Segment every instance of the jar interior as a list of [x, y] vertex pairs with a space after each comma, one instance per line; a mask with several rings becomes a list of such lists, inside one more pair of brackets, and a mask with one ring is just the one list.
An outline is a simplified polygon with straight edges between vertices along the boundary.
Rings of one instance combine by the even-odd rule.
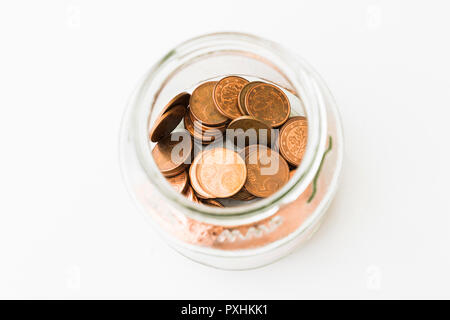
[[[306, 116], [305, 107], [301, 99], [297, 93], [288, 77], [278, 66], [267, 59], [254, 53], [238, 50], [224, 50], [222, 51], [207, 52], [200, 56], [196, 56], [185, 62], [169, 74], [160, 87], [150, 111], [147, 131], [150, 132], [152, 126], [159, 116], [162, 110], [171, 98], [181, 92], [185, 92], [192, 93], [196, 87], [205, 82], [210, 81], [218, 81], [223, 78], [230, 75], [234, 75], [242, 77], [250, 81], [260, 81], [272, 84], [278, 87], [285, 93], [289, 100], [291, 108], [290, 117], [295, 116]], [[251, 204], [261, 200], [255, 199], [247, 201], [243, 201], [227, 199], [220, 199], [221, 203], [228, 207], [242, 206]], [[194, 150], [194, 156], [201, 150], [217, 146], [217, 142], [208, 146], [202, 146], [201, 143], [195, 143]], [[182, 120], [174, 131], [185, 129]], [[231, 147], [236, 151], [240, 151], [240, 148], [231, 143]], [[156, 145], [148, 139], [148, 141], [151, 150]], [[226, 144], [230, 149], [230, 143]]]
[[237, 75], [245, 78], [250, 81], [262, 81], [274, 84], [283, 89], [290, 99], [293, 115], [304, 115], [305, 112], [304, 107], [295, 90], [291, 82], [278, 66], [266, 59], [253, 53], [235, 50], [225, 50], [217, 52], [207, 53], [200, 56], [193, 57], [190, 61], [187, 61], [181, 66], [170, 73], [160, 88], [151, 108], [150, 117], [150, 126], [156, 119], [159, 113], [168, 101], [177, 94], [183, 91], [191, 92], [200, 84], [207, 81], [219, 80], [224, 77], [230, 75]]

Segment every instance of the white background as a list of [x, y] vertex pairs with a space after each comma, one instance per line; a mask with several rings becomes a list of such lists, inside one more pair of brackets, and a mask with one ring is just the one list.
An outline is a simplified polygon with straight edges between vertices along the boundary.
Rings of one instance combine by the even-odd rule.
[[[0, 298], [396, 298], [450, 298], [450, 246], [449, 163], [450, 80], [449, 6], [447, 1], [242, 1], [106, 1], [56, 0], [52, 1], [1, 1], [0, 9]], [[342, 117], [346, 142], [342, 183], [323, 226], [308, 244], [283, 260], [261, 269], [241, 272], [220, 271], [199, 265], [177, 254], [157, 237], [131, 201], [123, 185], [118, 164], [118, 133], [121, 117], [128, 98], [141, 75], [158, 59], [179, 43], [194, 36], [215, 31], [243, 31], [272, 39], [296, 51], [314, 66], [326, 81], [337, 99]]]

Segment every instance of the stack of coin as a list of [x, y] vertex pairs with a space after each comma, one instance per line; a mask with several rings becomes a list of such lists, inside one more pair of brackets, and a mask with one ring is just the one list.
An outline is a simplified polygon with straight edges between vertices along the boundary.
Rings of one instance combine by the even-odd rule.
[[216, 138], [222, 136], [223, 133], [229, 120], [228, 118], [219, 112], [214, 103], [213, 96], [213, 91], [217, 83], [218, 82], [210, 81], [211, 82], [206, 82], [197, 87], [192, 93], [188, 115], [185, 117], [184, 122], [186, 128], [191, 134], [193, 138], [205, 144], [208, 144], [216, 140]]
[[[229, 76], [217, 81], [210, 81], [200, 84], [191, 94], [184, 92], [174, 97], [163, 109], [154, 123], [149, 136], [151, 141], [157, 143], [151, 152], [159, 169], [176, 191], [183, 194], [193, 202], [215, 207], [222, 207], [226, 204], [271, 196], [283, 187], [295, 172], [295, 168], [301, 163], [307, 142], [307, 119], [301, 116], [290, 117], [291, 112], [290, 101], [282, 89], [275, 85], [259, 81], [250, 82], [240, 76]], [[229, 139], [233, 141], [237, 151], [218, 143]], [[182, 120], [185, 129], [174, 130]], [[231, 199], [225, 202], [221, 199]]]
[[223, 136], [223, 134], [226, 128], [226, 124], [216, 127], [207, 126], [203, 123], [195, 118], [191, 111], [191, 108], [188, 108], [187, 114], [184, 118], [184, 125], [191, 135], [195, 139], [203, 144], [208, 144]]

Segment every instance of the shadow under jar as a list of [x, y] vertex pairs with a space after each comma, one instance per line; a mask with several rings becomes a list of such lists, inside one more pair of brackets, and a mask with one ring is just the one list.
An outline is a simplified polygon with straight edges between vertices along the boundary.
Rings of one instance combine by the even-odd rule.
[[[278, 44], [251, 35], [238, 33], [217, 33], [202, 36], [186, 41], [169, 52], [146, 73], [133, 94], [123, 119], [120, 140], [120, 161], [125, 182], [133, 199], [168, 243], [183, 255], [203, 264], [220, 268], [237, 270], [259, 267], [270, 263], [290, 253], [295, 247], [309, 239], [318, 228], [337, 189], [343, 154], [343, 140], [341, 124], [333, 97], [321, 78], [307, 63]], [[201, 83], [220, 79], [229, 75], [238, 75], [250, 81], [262, 81], [276, 85], [286, 93], [291, 103], [291, 116], [300, 115], [308, 118], [308, 139], [303, 159], [292, 178], [277, 192], [271, 196], [245, 205], [221, 208], [202, 205], [190, 201], [171, 187], [159, 171], [152, 157], [153, 144], [149, 139], [149, 130], [168, 101], [177, 94], [184, 91], [190, 92]]]

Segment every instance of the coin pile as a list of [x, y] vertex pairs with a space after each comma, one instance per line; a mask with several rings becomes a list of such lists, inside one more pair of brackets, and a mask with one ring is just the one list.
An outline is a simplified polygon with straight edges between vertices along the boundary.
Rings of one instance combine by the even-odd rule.
[[[156, 143], [152, 151], [153, 158], [160, 171], [177, 192], [181, 193], [194, 202], [217, 207], [222, 207], [233, 202], [221, 200], [230, 199], [236, 202], [268, 197], [278, 191], [293, 175], [297, 166], [301, 163], [307, 142], [307, 119], [302, 116], [291, 116], [290, 101], [282, 89], [275, 85], [259, 81], [250, 82], [240, 76], [229, 76], [217, 81], [210, 81], [200, 84], [192, 93], [182, 92], [169, 101], [158, 116], [149, 133], [150, 140]], [[226, 141], [232, 141], [233, 149], [226, 145]], [[249, 132], [256, 133], [253, 137]]]

